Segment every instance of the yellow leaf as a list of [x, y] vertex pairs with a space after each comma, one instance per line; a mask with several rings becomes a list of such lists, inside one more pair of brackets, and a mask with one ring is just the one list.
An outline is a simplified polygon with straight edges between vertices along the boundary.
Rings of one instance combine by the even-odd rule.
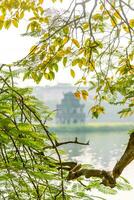
[[116, 18], [111, 18], [110, 20], [111, 22], [111, 24], [114, 28], [117, 24], [117, 22]]
[[83, 48], [82, 48], [80, 49], [79, 50], [78, 56], [79, 55], [81, 54], [84, 53], [85, 49]]
[[88, 29], [89, 27], [89, 23], [83, 23], [82, 26], [84, 30]]
[[83, 65], [83, 63], [82, 59], [78, 59], [78, 65], [80, 69]]
[[93, 99], [96, 100], [97, 100], [98, 96], [99, 95], [95, 95]]
[[48, 24], [49, 24], [49, 17], [45, 17], [44, 20], [45, 23]]
[[100, 7], [100, 10], [103, 10], [104, 8], [104, 6], [102, 4]]
[[99, 105], [97, 105], [93, 106], [90, 110], [92, 113], [93, 117], [98, 118], [99, 115], [103, 113], [104, 113], [104, 107], [103, 107]]
[[132, 61], [134, 57], [134, 54], [132, 53], [130, 54], [129, 55], [129, 59]]
[[19, 19], [19, 12], [17, 11], [15, 16], [16, 16], [17, 19]]
[[124, 24], [123, 23], [122, 28], [123, 28], [125, 32], [129, 33], [129, 31], [128, 27]]
[[84, 100], [87, 100], [88, 96], [88, 92], [85, 90], [80, 91], [82, 92], [82, 96]]
[[78, 99], [80, 99], [81, 98], [80, 93], [79, 91], [78, 91], [74, 93], [74, 96]]
[[9, 19], [10, 20], [6, 20], [4, 23], [4, 25], [5, 29], [9, 29], [9, 28], [11, 24], [11, 20]]
[[99, 114], [102, 113], [104, 113], [104, 107], [100, 106], [98, 106], [98, 110], [97, 108]]
[[37, 49], [37, 45], [33, 45], [30, 49], [30, 53], [31, 51], [32, 53], [36, 51]]
[[121, 17], [118, 9], [114, 14], [115, 17], [119, 19], [121, 19]]
[[19, 16], [19, 19], [22, 19], [24, 16], [24, 11], [22, 11]]
[[17, 19], [13, 19], [12, 22], [13, 25], [17, 28], [18, 28], [18, 23]]
[[57, 56], [62, 58], [63, 56], [64, 58], [64, 51], [60, 50], [62, 51], [57, 52]]
[[0, 19], [0, 31], [3, 27], [4, 21], [1, 21]]
[[72, 66], [78, 65], [76, 64], [80, 61], [78, 59], [74, 59], [72, 62]]
[[70, 54], [71, 52], [71, 47], [67, 47], [65, 51], [65, 54]]
[[129, 24], [133, 29], [134, 26], [134, 19], [130, 19]]
[[93, 61], [90, 63], [89, 63], [88, 67], [90, 71], [94, 71], [95, 67], [95, 62]]
[[78, 40], [74, 39], [72, 39], [73, 45], [74, 43], [76, 47], [80, 48], [80, 44], [79, 44]]
[[94, 15], [91, 17], [95, 20], [102, 20], [102, 15], [98, 13]]
[[74, 78], [75, 76], [75, 72], [72, 68], [70, 71], [71, 76]]
[[0, 21], [4, 21], [5, 17], [6, 16], [2, 15], [0, 17]]
[[103, 12], [103, 16], [104, 15], [109, 18], [109, 14], [108, 11], [104, 10]]
[[64, 40], [63, 38], [62, 43], [63, 45], [67, 43], [69, 39], [68, 37], [64, 37]]
[[84, 57], [81, 58], [82, 64], [82, 65], [86, 66], [87, 62], [86, 63], [86, 58]]
[[39, 0], [39, 3], [42, 4], [43, 4], [44, 0]]

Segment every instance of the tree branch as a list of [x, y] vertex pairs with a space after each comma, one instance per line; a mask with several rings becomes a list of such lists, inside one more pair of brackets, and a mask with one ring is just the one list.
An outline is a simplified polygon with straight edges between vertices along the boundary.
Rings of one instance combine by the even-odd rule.
[[55, 140], [56, 147], [63, 145], [74, 143], [73, 144], [85, 145], [89, 145], [89, 141], [85, 142], [87, 143], [79, 142], [77, 137], [76, 136], [74, 141], [72, 141], [60, 142], [59, 144], [59, 142]]
[[53, 146], [45, 146], [44, 149], [50, 149], [56, 147], [56, 148], [62, 145], [70, 144], [74, 144], [85, 145], [89, 145], [89, 141], [85, 142], [87, 143], [81, 142], [79, 142], [77, 136], [74, 141], [71, 141], [59, 142], [56, 140], [55, 141], [55, 145]]
[[[81, 164], [77, 164], [71, 169], [70, 167], [69, 175], [68, 173], [67, 180], [71, 180], [76, 179], [81, 176], [85, 176], [85, 178], [96, 177], [98, 177], [102, 179], [102, 184], [103, 184], [112, 188], [115, 187], [116, 183], [116, 179], [120, 176], [122, 172], [129, 163], [133, 160], [134, 160], [134, 131], [130, 136], [128, 144], [124, 153], [120, 159], [116, 164], [112, 171], [108, 171], [96, 169], [84, 169], [80, 168], [83, 166]], [[67, 162], [66, 165], [68, 164]]]

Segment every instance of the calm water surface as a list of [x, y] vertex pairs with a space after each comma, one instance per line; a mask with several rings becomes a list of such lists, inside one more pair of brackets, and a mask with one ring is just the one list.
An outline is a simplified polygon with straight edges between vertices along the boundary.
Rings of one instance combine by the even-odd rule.
[[69, 159], [77, 160], [78, 162], [89, 163], [96, 165], [99, 165], [108, 168], [114, 161], [118, 160], [126, 146], [129, 138], [129, 135], [125, 132], [101, 132], [81, 133], [73, 132], [71, 133], [66, 132], [64, 133], [60, 133], [58, 134], [61, 141], [75, 140], [74, 139], [76, 136], [80, 142], [84, 142], [86, 143], [89, 139], [90, 143], [88, 146], [73, 144], [64, 145], [65, 150], [68, 154]]
[[[129, 138], [127, 131], [119, 131], [117, 132], [110, 130], [107, 132], [99, 132], [79, 133], [78, 134], [77, 129], [75, 133], [75, 131], [71, 133], [71, 132], [58, 133], [60, 140], [63, 141], [74, 140], [75, 137], [77, 137], [79, 141], [84, 142], [90, 141], [90, 145], [86, 146], [79, 145], [75, 144], [72, 144], [64, 145], [64, 149], [68, 154], [68, 159], [70, 160], [77, 161], [81, 163], [87, 163], [93, 165], [94, 167], [106, 169], [112, 169], [118, 159], [119, 159], [123, 152], [127, 144], [127, 142]], [[108, 200], [134, 200], [134, 190], [130, 190], [132, 191], [121, 191], [116, 195], [111, 195], [106, 196], [101, 194], [101, 196], [103, 196]], [[134, 162], [133, 162], [124, 170], [123, 175], [125, 177], [134, 185]]]

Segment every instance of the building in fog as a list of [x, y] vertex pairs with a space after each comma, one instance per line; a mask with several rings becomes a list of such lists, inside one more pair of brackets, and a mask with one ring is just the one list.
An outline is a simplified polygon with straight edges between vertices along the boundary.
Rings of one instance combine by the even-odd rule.
[[84, 105], [80, 103], [80, 101], [75, 98], [72, 92], [67, 92], [69, 93], [65, 93], [63, 99], [62, 99], [60, 104], [57, 105], [57, 110], [56, 119], [57, 123], [65, 124], [66, 122], [67, 124], [74, 123], [81, 123], [85, 122], [85, 118], [86, 118], [84, 111]]
[[[60, 83], [60, 84], [53, 86], [37, 86], [33, 88], [33, 95], [34, 95], [40, 100], [44, 102], [44, 104], [48, 106], [52, 111], [55, 110], [56, 110], [57, 104], [61, 104], [62, 99], [64, 98], [64, 94], [70, 92], [74, 93], [77, 89], [77, 87], [71, 85], [66, 83]], [[88, 101], [83, 101], [84, 107], [84, 109], [83, 109], [86, 116], [85, 118], [86, 122], [98, 122], [102, 123], [109, 122], [107, 123], [116, 122], [114, 123], [118, 122], [120, 123], [129, 122], [127, 123], [132, 122], [132, 124], [134, 120], [134, 116], [129, 116], [125, 118], [120, 118], [120, 115], [116, 113], [118, 113], [123, 107], [120, 105], [115, 105], [117, 106], [108, 103], [104, 101], [103, 104], [103, 105], [105, 108], [105, 114], [100, 116], [98, 119], [91, 118], [91, 114], [89, 114], [89, 108], [91, 108], [94, 104], [93, 105], [94, 99], [94, 95], [95, 95], [94, 91], [92, 91], [89, 93], [89, 97]], [[80, 89], [86, 90], [89, 89], [84, 87]], [[53, 122], [55, 123], [57, 119], [55, 117]], [[59, 122], [59, 119], [58, 120]]]

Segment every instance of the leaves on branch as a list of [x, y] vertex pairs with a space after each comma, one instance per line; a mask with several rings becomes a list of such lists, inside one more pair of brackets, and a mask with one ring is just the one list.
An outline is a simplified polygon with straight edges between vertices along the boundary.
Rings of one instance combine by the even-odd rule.
[[[133, 100], [134, 96], [133, 82], [134, 66], [133, 62], [134, 54], [133, 46], [134, 26], [134, 19], [129, 19], [127, 14], [133, 10], [131, 5], [122, 0], [113, 2], [107, 1], [107, 4], [98, 1], [94, 1], [94, 5], [89, 15], [86, 8], [88, 2], [86, 1], [76, 3], [73, 9], [70, 4], [70, 10], [60, 13], [55, 10], [46, 9], [43, 0], [34, 1], [28, 0], [25, 2], [20, 0], [12, 1], [4, 0], [0, 2], [0, 9], [1, 13], [0, 20], [0, 31], [4, 28], [8, 30], [12, 26], [18, 28], [21, 20], [29, 14], [25, 36], [39, 37], [38, 43], [30, 48], [30, 52], [22, 59], [9, 65], [1, 65], [0, 72], [0, 83], [1, 87], [0, 92], [0, 156], [0, 166], [1, 198], [12, 199], [65, 199], [65, 194], [68, 199], [80, 198], [93, 200], [97, 198], [104, 199], [96, 196], [87, 197], [86, 193], [83, 187], [87, 189], [96, 188], [105, 193], [115, 193], [115, 189], [111, 189], [105, 186], [115, 187], [121, 190], [132, 189], [127, 181], [123, 180], [116, 181], [116, 179], [121, 173], [124, 168], [134, 159], [133, 150], [133, 131], [131, 134], [127, 149], [121, 158], [116, 164], [113, 173], [102, 170], [82, 169], [81, 164], [71, 163], [65, 164], [60, 157], [61, 152], [56, 147], [70, 143], [88, 145], [88, 143], [84, 144], [77, 140], [62, 142], [54, 142], [58, 141], [54, 134], [49, 132], [47, 126], [42, 122], [49, 117], [49, 110], [33, 97], [30, 90], [26, 88], [18, 88], [15, 84], [16, 75], [24, 74], [23, 80], [31, 77], [37, 84], [41, 81], [43, 77], [48, 80], [53, 81], [62, 61], [63, 67], [69, 67], [71, 77], [76, 78], [76, 70], [79, 69], [81, 73], [81, 77], [76, 83], [78, 89], [74, 94], [76, 98], [80, 99], [87, 100], [92, 88], [95, 92], [93, 99], [95, 103], [90, 110], [93, 117], [98, 118], [100, 114], [103, 114], [105, 109], [101, 105], [101, 101], [105, 100], [113, 104], [120, 104], [124, 105], [128, 104], [128, 108], [124, 108], [119, 113], [121, 117], [129, 116], [134, 113], [133, 108], [134, 104]], [[70, 179], [81, 177], [83, 174], [86, 178], [95, 177], [99, 177], [100, 179], [93, 179], [88, 186], [82, 185], [79, 191], [68, 191], [64, 185], [68, 186], [68, 182], [66, 182], [66, 169], [70, 171]], [[87, 90], [79, 88], [84, 85], [90, 86]], [[119, 95], [123, 98], [119, 101], [117, 101]], [[56, 0], [51, 0], [54, 4]], [[6, 193], [3, 188], [7, 188]], [[57, 159], [53, 159], [56, 155]], [[80, 8], [77, 16], [79, 6]]]

